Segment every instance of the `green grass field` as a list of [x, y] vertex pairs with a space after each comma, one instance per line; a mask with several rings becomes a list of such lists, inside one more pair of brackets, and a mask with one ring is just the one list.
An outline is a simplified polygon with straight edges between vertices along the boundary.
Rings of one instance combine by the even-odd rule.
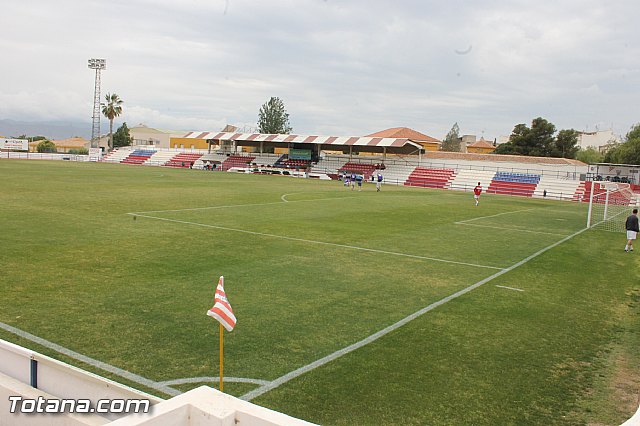
[[[624, 254], [624, 234], [583, 230], [586, 220], [586, 205], [484, 194], [478, 208], [469, 193], [387, 186], [379, 193], [368, 183], [362, 192], [348, 191], [337, 182], [122, 165], [10, 160], [0, 160], [1, 288], [0, 322], [156, 382], [218, 376], [218, 325], [204, 314], [211, 305], [219, 275], [225, 275], [225, 289], [239, 323], [225, 338], [225, 391], [238, 397], [261, 388], [253, 380], [274, 385], [254, 398], [253, 402], [318, 424], [619, 424], [635, 412], [640, 384], [640, 307], [640, 245], [633, 254]], [[0, 328], [0, 337], [160, 396], [167, 395], [77, 361]], [[369, 342], [366, 338], [429, 306], [428, 311]], [[333, 354], [336, 358], [313, 369], [304, 367]], [[182, 392], [204, 383], [176, 384], [174, 388]], [[300, 368], [304, 371], [279, 384], [278, 379]], [[343, 354], [339, 351], [365, 340], [359, 348]]]

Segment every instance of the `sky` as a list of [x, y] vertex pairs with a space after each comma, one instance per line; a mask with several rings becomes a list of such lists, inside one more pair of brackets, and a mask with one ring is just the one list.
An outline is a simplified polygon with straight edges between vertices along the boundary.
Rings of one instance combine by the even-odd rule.
[[0, 2], [0, 20], [3, 30], [0, 39], [0, 120], [91, 122], [95, 72], [87, 67], [88, 58], [106, 58], [108, 68], [102, 72], [101, 93], [117, 93], [124, 102], [122, 115], [116, 119], [116, 126], [126, 120], [129, 127], [141, 124], [156, 128], [191, 131], [219, 131], [226, 123], [255, 130], [259, 108], [274, 95], [284, 102], [294, 134], [360, 136], [391, 127], [409, 127], [441, 140], [457, 121], [461, 134], [473, 134], [490, 139], [510, 134], [514, 126], [543, 116], [559, 129], [593, 130], [611, 129], [624, 136], [640, 119], [640, 4], [635, 0], [565, 0], [548, 1], [492, 0], [481, 1], [381, 0], [32, 0]]

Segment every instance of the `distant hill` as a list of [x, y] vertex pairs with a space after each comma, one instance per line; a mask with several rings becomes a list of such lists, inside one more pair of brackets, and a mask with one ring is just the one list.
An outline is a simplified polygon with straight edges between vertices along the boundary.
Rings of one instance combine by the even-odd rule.
[[[63, 139], [78, 136], [89, 140], [91, 137], [92, 126], [91, 122], [85, 122], [45, 121], [30, 122], [5, 119], [0, 119], [0, 136], [9, 137], [16, 137], [20, 135], [35, 136], [44, 136], [50, 139]], [[102, 133], [108, 132], [108, 127], [102, 126]]]

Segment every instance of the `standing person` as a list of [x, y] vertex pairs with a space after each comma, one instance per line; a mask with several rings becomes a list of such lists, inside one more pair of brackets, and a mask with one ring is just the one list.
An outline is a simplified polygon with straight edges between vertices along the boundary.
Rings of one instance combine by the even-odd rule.
[[482, 192], [482, 188], [480, 182], [478, 182], [477, 186], [473, 189], [474, 195], [475, 205], [477, 206], [479, 205], [479, 201], [480, 195]]
[[350, 180], [351, 182], [351, 190], [354, 190], [356, 182], [356, 173], [354, 172], [352, 172]]
[[627, 217], [625, 225], [626, 230], [627, 234], [627, 243], [625, 247], [625, 252], [633, 251], [633, 247], [632, 243], [637, 237], [638, 232], [640, 232], [638, 215], [637, 217], [638, 209], [636, 208], [632, 210], [632, 214]]
[[383, 180], [383, 176], [381, 172], [378, 172], [377, 174], [376, 187], [377, 192], [379, 192], [381, 189], [381, 184]]
[[363, 175], [359, 174], [356, 177], [356, 179], [358, 187], [358, 191], [361, 191], [362, 189], [362, 184], [364, 177]]

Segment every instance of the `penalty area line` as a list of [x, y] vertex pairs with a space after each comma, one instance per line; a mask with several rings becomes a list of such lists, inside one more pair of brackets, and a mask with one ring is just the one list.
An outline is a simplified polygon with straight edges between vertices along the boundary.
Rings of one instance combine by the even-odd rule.
[[189, 225], [240, 233], [265, 237], [305, 243], [323, 245], [355, 250], [405, 257], [423, 260], [453, 264], [487, 269], [502, 270], [503, 268], [493, 266], [469, 263], [430, 257], [416, 255], [404, 253], [381, 250], [328, 242], [291, 237], [282, 235], [272, 234], [227, 227], [173, 219], [159, 217], [141, 214], [127, 213], [135, 216], [145, 218], [169, 222]]
[[564, 234], [552, 233], [550, 232], [536, 231], [518, 228], [508, 227], [501, 227], [488, 225], [474, 224], [462, 222], [454, 222], [454, 224], [468, 226], [496, 229], [506, 231], [524, 232], [529, 233], [548, 235], [563, 237], [567, 235]]
[[489, 218], [496, 217], [509, 214], [513, 214], [527, 211], [536, 210], [536, 208], [532, 208], [528, 209], [525, 209], [507, 212], [500, 213], [492, 215], [486, 216], [482, 216], [466, 220], [455, 222], [457, 224], [462, 224], [467, 223], [473, 221]]
[[510, 287], [506, 286], [496, 285], [495, 287], [511, 290], [516, 291], [523, 292], [526, 290]]
[[159, 210], [151, 211], [131, 212], [125, 213], [128, 215], [140, 215], [150, 213], [164, 213], [177, 212], [194, 211], [209, 210], [242, 207], [254, 207], [258, 206], [281, 205], [285, 203], [295, 203], [319, 201], [353, 199], [359, 197], [353, 196], [346, 196], [321, 198], [302, 200], [287, 200], [286, 197], [291, 195], [300, 194], [302, 193], [293, 193], [289, 194], [283, 194], [281, 197], [281, 201], [262, 203], [254, 203], [238, 204], [214, 206], [179, 209]]
[[274, 380], [268, 384], [255, 389], [241, 396], [240, 399], [249, 401], [272, 390], [289, 381], [326, 364], [369, 344], [394, 331], [415, 319], [440, 306], [465, 294], [525, 264], [551, 249], [571, 239], [590, 228], [584, 228], [540, 250], [507, 268], [500, 271], [469, 286], [431, 304], [423, 308], [387, 327], [355, 343], [317, 360], [290, 372]]

